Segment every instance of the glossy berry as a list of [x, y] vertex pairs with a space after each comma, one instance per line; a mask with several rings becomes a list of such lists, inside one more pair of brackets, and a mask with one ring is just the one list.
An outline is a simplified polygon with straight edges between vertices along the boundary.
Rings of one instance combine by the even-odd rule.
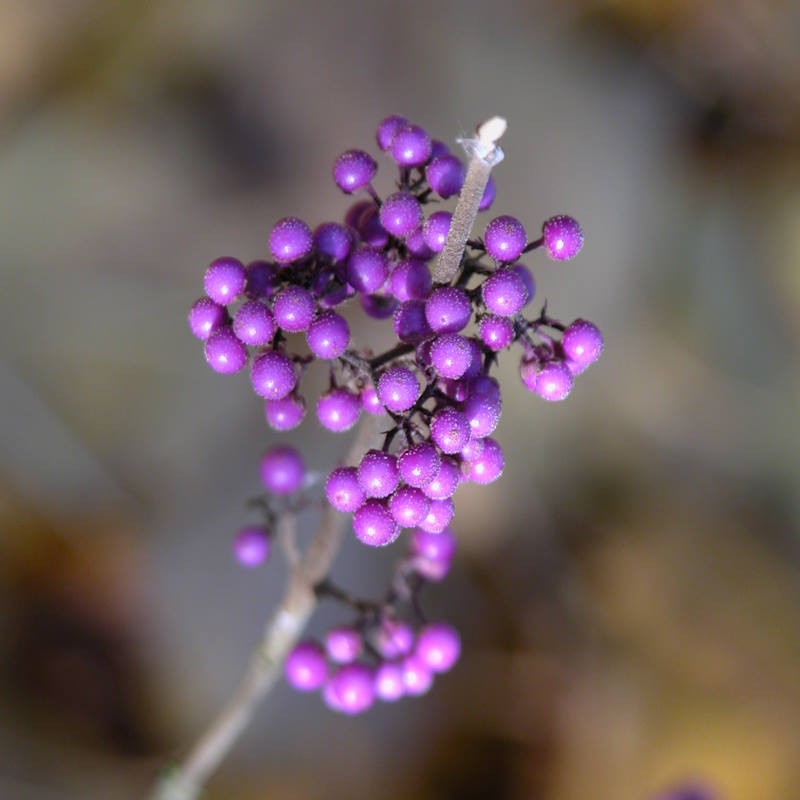
[[527, 301], [527, 290], [521, 277], [515, 272], [509, 269], [502, 269], [491, 275], [483, 284], [481, 288], [484, 305], [490, 312], [499, 316], [513, 316], [520, 311]]
[[397, 487], [399, 480], [399, 474], [397, 464], [397, 459], [394, 455], [373, 449], [364, 454], [357, 469], [358, 481], [366, 496], [379, 498], [388, 497]]
[[311, 253], [313, 246], [313, 235], [306, 223], [296, 217], [287, 217], [278, 221], [271, 230], [269, 237], [269, 248], [273, 259], [281, 264], [287, 264], [304, 258]]
[[235, 335], [231, 327], [226, 325], [214, 331], [206, 340], [204, 350], [206, 361], [213, 370], [221, 374], [232, 374], [238, 372], [246, 366], [248, 358], [247, 348]]
[[377, 388], [377, 394], [382, 404], [390, 411], [397, 413], [405, 411], [412, 407], [420, 395], [420, 386], [416, 375], [406, 367], [396, 366], [388, 369], [379, 377]]
[[502, 403], [499, 395], [485, 394], [478, 392], [473, 392], [464, 402], [462, 409], [469, 421], [472, 438], [482, 438], [491, 434], [495, 429], [500, 419], [502, 408]]
[[338, 467], [331, 471], [326, 481], [325, 488], [326, 497], [331, 506], [338, 511], [351, 513], [361, 506], [365, 499], [365, 494], [358, 480], [356, 467]]
[[398, 537], [400, 530], [385, 502], [379, 499], [372, 498], [365, 501], [353, 514], [353, 529], [357, 539], [368, 546], [385, 546], [392, 543]]
[[433, 672], [417, 655], [414, 654], [404, 657], [400, 664], [403, 676], [403, 681], [406, 694], [410, 696], [420, 696], [425, 694], [431, 687], [433, 683]]
[[456, 538], [448, 527], [437, 533], [430, 533], [420, 529], [414, 530], [411, 535], [411, 552], [415, 555], [434, 562], [449, 563], [453, 558], [456, 548]]
[[577, 319], [567, 326], [562, 336], [561, 345], [566, 358], [568, 367], [573, 374], [582, 372], [599, 358], [603, 349], [603, 337], [597, 326], [587, 320]]
[[463, 329], [469, 322], [472, 316], [472, 303], [464, 290], [453, 287], [446, 286], [434, 289], [426, 301], [426, 317], [432, 330], [440, 333], [457, 332]]
[[431, 439], [444, 454], [455, 454], [461, 451], [471, 437], [471, 431], [469, 421], [464, 413], [450, 406], [443, 408], [435, 413], [430, 424]]
[[237, 259], [228, 257], [221, 257], [212, 262], [205, 272], [204, 281], [204, 289], [207, 296], [215, 302], [221, 305], [228, 305], [238, 299], [244, 292], [246, 284], [246, 273], [244, 265]]
[[494, 352], [498, 352], [509, 346], [514, 339], [514, 326], [509, 318], [490, 314], [483, 317], [479, 324], [479, 333], [481, 340], [486, 347]]
[[361, 634], [353, 628], [341, 626], [330, 629], [325, 636], [325, 649], [329, 659], [338, 664], [346, 664], [355, 661], [362, 654], [363, 644]]
[[329, 360], [340, 357], [345, 351], [350, 341], [350, 331], [348, 323], [341, 315], [331, 310], [326, 310], [319, 313], [309, 326], [306, 336], [307, 343], [311, 351], [316, 357]]
[[377, 394], [375, 387], [371, 384], [366, 384], [362, 389], [360, 394], [362, 406], [365, 412], [371, 415], [381, 415], [386, 412]]
[[264, 404], [265, 418], [271, 428], [278, 431], [288, 431], [297, 428], [301, 423], [305, 415], [305, 403], [302, 397], [291, 394], [279, 400], [266, 400]]
[[430, 348], [430, 356], [431, 362], [438, 374], [445, 378], [456, 379], [461, 378], [467, 371], [472, 363], [473, 353], [467, 339], [459, 334], [453, 333], [446, 333], [434, 338]]
[[426, 243], [423, 233], [423, 226], [421, 226], [407, 236], [404, 243], [408, 253], [411, 257], [427, 261], [432, 258], [434, 252]]
[[527, 297], [525, 305], [529, 304], [534, 297], [536, 292], [536, 281], [530, 269], [521, 263], [517, 262], [507, 268], [512, 271], [520, 277], [526, 289]]
[[271, 312], [267, 306], [256, 300], [249, 300], [241, 305], [234, 316], [233, 325], [234, 334], [245, 344], [252, 346], [260, 346], [268, 344], [272, 339], [276, 331], [275, 321]]
[[333, 222], [327, 222], [319, 225], [313, 232], [313, 246], [317, 253], [335, 262], [343, 261], [350, 252], [353, 242], [353, 236], [350, 230], [344, 226]]
[[429, 295], [432, 285], [432, 279], [430, 271], [426, 263], [417, 259], [409, 259], [398, 262], [392, 271], [389, 280], [389, 286], [394, 297], [401, 302], [412, 300], [422, 300]]
[[350, 715], [355, 715], [365, 712], [375, 703], [375, 694], [374, 677], [372, 669], [364, 664], [356, 662], [342, 666], [329, 679], [323, 699], [333, 710]]
[[410, 300], [399, 305], [393, 315], [393, 328], [396, 335], [401, 342], [416, 344], [431, 335], [432, 331], [427, 321], [424, 302], [420, 300]]
[[389, 241], [389, 232], [382, 226], [380, 221], [379, 210], [375, 204], [371, 203], [358, 220], [357, 231], [364, 245], [367, 245], [377, 250], [380, 250], [386, 247]]
[[357, 291], [365, 293], [373, 293], [379, 290], [386, 281], [389, 273], [388, 265], [385, 256], [379, 251], [367, 246], [362, 246], [352, 252], [347, 261], [347, 278], [350, 283]]
[[408, 124], [399, 128], [392, 139], [390, 151], [392, 157], [398, 165], [405, 167], [418, 167], [423, 165], [429, 160], [432, 150], [431, 140], [426, 131], [420, 127], [412, 124]]
[[487, 437], [484, 441], [484, 446], [479, 456], [470, 462], [466, 462], [467, 478], [474, 483], [483, 484], [488, 484], [498, 479], [502, 474], [505, 464], [503, 451], [500, 446], [494, 439]]
[[466, 174], [465, 167], [457, 157], [448, 154], [434, 157], [428, 164], [425, 171], [429, 186], [442, 198], [446, 199], [458, 194], [461, 190]]
[[513, 216], [504, 215], [495, 218], [487, 225], [484, 235], [484, 244], [489, 255], [499, 262], [509, 263], [514, 261], [522, 254], [527, 242], [527, 234], [521, 222]]
[[270, 550], [270, 544], [269, 531], [263, 527], [255, 526], [241, 528], [235, 537], [233, 549], [236, 560], [243, 566], [253, 568], [265, 563], [268, 558]]
[[262, 483], [269, 492], [281, 495], [291, 494], [301, 488], [306, 472], [302, 457], [296, 449], [287, 445], [278, 445], [269, 449], [262, 457], [260, 467]]
[[441, 673], [449, 671], [458, 660], [461, 650], [461, 643], [460, 636], [454, 627], [442, 622], [427, 624], [419, 631], [414, 653], [434, 672]]
[[199, 298], [192, 306], [188, 316], [189, 327], [192, 333], [196, 338], [205, 341], [213, 332], [222, 327], [228, 322], [228, 315], [224, 306], [217, 303], [207, 297]]
[[461, 475], [459, 468], [455, 461], [444, 456], [441, 461], [439, 470], [436, 475], [427, 486], [423, 487], [423, 492], [432, 499], [446, 499], [452, 496], [458, 487]]
[[400, 486], [389, 499], [389, 510], [397, 524], [406, 528], [417, 526], [428, 514], [431, 500], [420, 489], [409, 486]]
[[328, 677], [328, 667], [325, 654], [321, 646], [316, 642], [308, 640], [297, 643], [287, 657], [284, 664], [284, 673], [288, 683], [295, 689], [302, 692], [316, 691], [322, 687]]
[[454, 504], [451, 498], [437, 500], [431, 500], [428, 512], [424, 520], [419, 523], [419, 527], [423, 530], [429, 533], [438, 534], [445, 530], [452, 520], [454, 515]]
[[410, 193], [401, 191], [388, 196], [380, 207], [379, 217], [382, 227], [391, 234], [399, 238], [404, 238], [418, 228], [422, 221], [422, 211], [419, 201]]
[[391, 115], [382, 120], [379, 125], [376, 132], [376, 141], [379, 148], [383, 151], [388, 151], [396, 134], [401, 128], [408, 125], [408, 120], [404, 117], [397, 115]]
[[314, 316], [316, 305], [312, 295], [304, 288], [294, 285], [289, 285], [278, 292], [273, 303], [273, 313], [275, 321], [280, 328], [287, 332], [292, 333], [304, 331], [308, 329]]
[[415, 640], [414, 629], [407, 621], [395, 619], [384, 619], [375, 634], [374, 644], [375, 648], [382, 657], [388, 659], [395, 659], [410, 654], [413, 648]]
[[348, 150], [340, 155], [335, 161], [333, 169], [333, 177], [336, 184], [342, 191], [349, 194], [370, 184], [377, 171], [377, 163], [369, 154], [361, 150]]
[[374, 677], [375, 694], [377, 698], [385, 702], [393, 702], [398, 700], [404, 696], [405, 692], [402, 669], [399, 664], [391, 662], [382, 662], [377, 668]]
[[554, 260], [568, 260], [574, 258], [582, 249], [584, 238], [582, 230], [576, 219], [566, 215], [559, 215], [546, 220], [543, 224], [542, 230], [544, 247], [550, 258]]
[[423, 225], [423, 236], [425, 243], [433, 253], [440, 253], [444, 248], [452, 218], [452, 213], [448, 211], [436, 211], [430, 215]]
[[259, 299], [268, 298], [273, 295], [277, 281], [277, 276], [278, 270], [276, 264], [261, 260], [257, 260], [249, 263], [246, 268], [246, 285], [245, 292], [248, 297], [252, 299]]
[[317, 403], [316, 412], [318, 420], [322, 426], [333, 432], [343, 432], [351, 429], [357, 421], [361, 411], [361, 403], [358, 395], [344, 388], [334, 388], [321, 395]]
[[535, 380], [528, 374], [522, 375], [524, 381], [529, 389], [544, 399], [553, 402], [561, 401], [570, 394], [573, 384], [573, 376], [567, 365], [561, 361], [551, 361], [539, 367], [535, 374]]
[[294, 389], [297, 379], [292, 361], [283, 353], [276, 351], [267, 351], [258, 356], [254, 361], [251, 368], [251, 381], [254, 391], [260, 396], [270, 400], [278, 400], [284, 398]]
[[401, 479], [410, 486], [420, 488], [426, 487], [439, 471], [441, 458], [435, 446], [430, 442], [424, 441], [410, 446], [400, 454], [397, 460], [397, 465]]

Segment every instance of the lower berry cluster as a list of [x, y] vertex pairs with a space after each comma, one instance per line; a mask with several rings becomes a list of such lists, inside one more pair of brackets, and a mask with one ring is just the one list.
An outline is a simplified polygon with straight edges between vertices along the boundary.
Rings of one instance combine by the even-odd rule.
[[[227, 375], [249, 367], [251, 387], [264, 401], [266, 422], [278, 432], [299, 427], [307, 411], [301, 379], [315, 361], [328, 364], [329, 386], [315, 401], [317, 422], [331, 432], [350, 431], [362, 414], [381, 415], [387, 422], [380, 446], [364, 452], [356, 466], [335, 466], [324, 482], [325, 503], [351, 516], [354, 535], [367, 546], [386, 546], [410, 528], [408, 555], [399, 564], [386, 597], [378, 604], [354, 597], [326, 582], [317, 587], [318, 594], [337, 598], [356, 610], [355, 623], [330, 630], [324, 642], [303, 641], [293, 649], [284, 668], [290, 684], [302, 691], [319, 689], [328, 707], [347, 713], [361, 713], [377, 699], [390, 700], [426, 692], [435, 674], [449, 669], [460, 655], [460, 637], [450, 625], [425, 621], [418, 599], [422, 585], [445, 578], [455, 549], [453, 496], [461, 483], [491, 484], [504, 468], [503, 450], [492, 436], [502, 413], [501, 385], [491, 374], [501, 351], [519, 348], [519, 374], [525, 387], [548, 402], [568, 397], [575, 377], [600, 357], [604, 342], [597, 326], [582, 318], [565, 325], [542, 309], [537, 315], [525, 316], [536, 290], [534, 276], [519, 258], [540, 248], [554, 261], [570, 260], [582, 249], [583, 233], [574, 218], [560, 214], [544, 221], [539, 238], [531, 240], [520, 220], [504, 214], [488, 222], [481, 238], [469, 240], [453, 279], [446, 283], [434, 283], [430, 263], [445, 247], [453, 215], [438, 203], [460, 193], [468, 170], [462, 160], [420, 127], [397, 115], [380, 122], [375, 141], [397, 166], [396, 191], [381, 199], [372, 185], [379, 165], [365, 150], [348, 150], [335, 160], [332, 179], [345, 194], [362, 193], [340, 222], [325, 222], [313, 229], [294, 216], [278, 220], [269, 234], [270, 259], [246, 264], [233, 257], [218, 258], [205, 270], [204, 293], [188, 313], [191, 332], [204, 342], [205, 358], [213, 370]], [[288, 503], [312, 502], [313, 492], [301, 454], [289, 445], [270, 448], [260, 463], [266, 524], [241, 529], [234, 544], [239, 562], [252, 567], [266, 561], [276, 514]], [[367, 316], [391, 324], [396, 343], [384, 353], [353, 345], [348, 322], [337, 309], [352, 298]], [[487, 210], [495, 200], [496, 186], [490, 177], [478, 209]]]

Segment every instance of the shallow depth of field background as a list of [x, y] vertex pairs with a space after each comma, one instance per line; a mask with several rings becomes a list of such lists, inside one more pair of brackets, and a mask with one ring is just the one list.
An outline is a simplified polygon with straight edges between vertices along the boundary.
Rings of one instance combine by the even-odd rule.
[[[430, 616], [452, 619], [463, 633], [464, 659], [429, 695], [346, 720], [280, 685], [209, 787], [208, 798], [423, 798], [647, 800], [687, 779], [709, 784], [723, 800], [796, 800], [800, 795], [800, 357], [800, 15], [794, 2], [733, 2], [336, 3], [190, 0], [77, 2], [6, 0], [0, 4], [0, 613], [0, 797], [18, 800], [142, 798], [158, 768], [192, 742], [233, 687], [285, 582], [280, 557], [256, 573], [237, 569], [230, 556], [231, 534], [250, 517], [244, 503], [258, 491], [258, 456], [274, 440], [245, 375], [224, 378], [209, 371], [184, 319], [214, 256], [264, 257], [271, 224], [290, 213], [311, 223], [340, 218], [349, 204], [329, 180], [332, 161], [345, 148], [374, 148], [374, 126], [388, 113], [402, 113], [448, 142], [494, 113], [509, 118], [494, 213], [517, 214], [534, 235], [545, 217], [567, 211], [583, 221], [587, 244], [576, 261], [558, 266], [537, 253], [527, 259], [554, 316], [595, 320], [606, 334], [607, 351], [563, 404], [549, 405], [527, 393], [516, 377], [517, 353], [504, 357], [505, 411], [496, 435], [507, 453], [506, 473], [495, 485], [460, 489], [455, 527], [462, 543], [452, 576], [423, 599]], [[376, 554], [348, 542], [333, 571], [341, 584], [377, 594], [403, 544]], [[322, 432], [311, 413], [296, 437], [315, 471], [329, 468], [347, 441]], [[314, 631], [348, 616], [327, 608], [315, 617]], [[377, 184], [386, 192], [391, 167], [383, 161]], [[375, 338], [375, 324], [355, 333]]]

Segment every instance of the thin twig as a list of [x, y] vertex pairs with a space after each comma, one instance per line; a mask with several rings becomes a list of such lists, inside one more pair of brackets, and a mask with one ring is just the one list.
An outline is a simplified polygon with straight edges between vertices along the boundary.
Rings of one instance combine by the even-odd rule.
[[[301, 635], [316, 605], [315, 587], [328, 573], [342, 540], [344, 516], [328, 506], [318, 529], [302, 557], [291, 565], [288, 585], [281, 604], [266, 626], [263, 638], [253, 654], [246, 674], [232, 696], [181, 765], [167, 771], [158, 782], [152, 795], [152, 800], [194, 800], [209, 777], [225, 757], [251, 720], [259, 704], [279, 678], [285, 657]], [[375, 437], [375, 417], [366, 416], [351, 446], [345, 463], [355, 464]], [[293, 541], [296, 524], [296, 514], [287, 512], [280, 520], [279, 536], [287, 545]]]

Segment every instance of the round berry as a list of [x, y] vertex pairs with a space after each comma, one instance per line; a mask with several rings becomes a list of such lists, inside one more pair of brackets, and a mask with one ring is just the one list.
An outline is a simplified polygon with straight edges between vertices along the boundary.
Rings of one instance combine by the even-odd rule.
[[484, 446], [480, 455], [470, 462], [466, 462], [467, 476], [468, 480], [480, 484], [488, 484], [498, 479], [502, 474], [504, 467], [504, 455], [500, 446], [494, 439], [487, 437], [484, 440]]
[[372, 498], [365, 501], [355, 512], [353, 516], [353, 529], [357, 539], [364, 544], [371, 546], [385, 546], [395, 541], [400, 533], [400, 529], [384, 501]]
[[435, 446], [429, 442], [420, 442], [409, 447], [398, 456], [397, 464], [400, 476], [409, 486], [423, 488], [431, 482], [438, 472], [441, 464], [441, 458]]
[[374, 645], [379, 654], [385, 659], [395, 659], [410, 654], [413, 648], [415, 640], [415, 635], [413, 627], [407, 621], [388, 618], [382, 620], [380, 626], [375, 634]]
[[395, 333], [400, 341], [415, 344], [430, 336], [432, 332], [426, 318], [424, 301], [418, 300], [410, 300], [398, 306], [393, 315], [393, 328]]
[[261, 478], [263, 484], [271, 493], [283, 495], [290, 494], [301, 488], [306, 472], [302, 457], [296, 449], [287, 445], [278, 445], [269, 449], [262, 457], [260, 466]]
[[464, 401], [462, 410], [469, 420], [472, 438], [477, 439], [490, 435], [496, 428], [500, 418], [502, 409], [502, 403], [499, 395], [474, 392]]
[[344, 388], [334, 388], [320, 396], [316, 408], [317, 418], [321, 425], [332, 432], [343, 432], [351, 429], [357, 421], [361, 410], [360, 399], [358, 395]]
[[479, 324], [479, 333], [481, 340], [486, 347], [493, 352], [498, 352], [509, 346], [514, 339], [514, 326], [509, 318], [490, 314], [483, 317]]
[[453, 333], [445, 333], [435, 338], [431, 345], [430, 352], [431, 362], [439, 375], [445, 378], [456, 379], [462, 377], [467, 371], [472, 363], [473, 357], [473, 351], [467, 339], [459, 334]]
[[276, 295], [273, 305], [273, 312], [275, 321], [280, 328], [289, 333], [294, 333], [307, 330], [310, 325], [314, 315], [316, 305], [313, 297], [306, 289], [295, 285], [289, 285], [284, 288]]
[[244, 265], [237, 259], [229, 257], [222, 257], [213, 261], [206, 271], [204, 277], [204, 289], [208, 298], [221, 305], [228, 305], [238, 299], [245, 290], [246, 280], [246, 273]]
[[407, 695], [414, 696], [420, 696], [425, 694], [431, 688], [433, 681], [433, 673], [427, 665], [417, 655], [409, 655], [402, 660], [401, 666], [405, 691]]
[[279, 400], [287, 396], [295, 387], [297, 379], [292, 361], [283, 353], [276, 351], [267, 351], [258, 356], [254, 361], [251, 368], [251, 383], [256, 394], [268, 400]]
[[305, 415], [305, 403], [303, 398], [290, 393], [284, 398], [277, 400], [265, 400], [264, 407], [266, 421], [271, 428], [278, 431], [288, 431], [297, 428], [301, 423]]
[[432, 145], [430, 137], [424, 129], [412, 124], [401, 126], [396, 132], [391, 142], [391, 155], [397, 164], [404, 167], [418, 167], [424, 165], [430, 158], [432, 150]]
[[371, 384], [365, 384], [361, 391], [361, 399], [362, 407], [366, 413], [375, 416], [384, 414], [385, 410], [377, 394], [375, 387]]
[[419, 382], [415, 374], [407, 368], [398, 366], [388, 368], [380, 377], [377, 386], [378, 396], [382, 404], [390, 411], [397, 413], [405, 411], [412, 407], [420, 395], [420, 387]]
[[420, 522], [419, 527], [423, 530], [433, 534], [439, 534], [446, 529], [452, 520], [454, 513], [454, 505], [452, 499], [448, 498], [439, 500], [431, 500], [431, 502], [427, 516]]
[[453, 459], [447, 458], [442, 458], [439, 470], [437, 474], [427, 486], [423, 487], [423, 491], [430, 499], [446, 499], [452, 496], [458, 487], [461, 475], [460, 470], [457, 464]]
[[395, 521], [402, 527], [408, 528], [416, 526], [427, 516], [431, 500], [420, 489], [409, 486], [402, 486], [394, 492], [389, 501], [389, 509]]
[[386, 198], [380, 208], [379, 217], [382, 227], [391, 234], [401, 239], [410, 234], [418, 228], [422, 221], [422, 211], [419, 201], [411, 193], [402, 191], [393, 194]]
[[578, 222], [572, 217], [565, 215], [557, 215], [545, 221], [542, 228], [544, 246], [549, 257], [554, 260], [569, 260], [575, 257], [582, 249], [584, 238], [582, 230]]
[[445, 623], [439, 622], [426, 625], [419, 631], [415, 648], [415, 653], [433, 672], [442, 673], [449, 671], [459, 658], [461, 650], [461, 642], [460, 637], [456, 629]]
[[348, 150], [340, 155], [335, 161], [333, 169], [333, 177], [336, 184], [342, 191], [349, 194], [370, 184], [377, 171], [377, 163], [369, 154], [361, 150]]
[[378, 698], [385, 702], [393, 702], [403, 697], [405, 692], [402, 669], [398, 664], [391, 662], [382, 662], [378, 667], [374, 676], [375, 693]]
[[539, 368], [532, 391], [544, 399], [553, 402], [564, 400], [570, 393], [573, 385], [573, 376], [567, 365], [561, 361], [550, 361]]
[[574, 374], [582, 372], [599, 358], [602, 353], [604, 344], [601, 332], [593, 323], [582, 319], [576, 319], [565, 330], [562, 337], [561, 344], [570, 371]]
[[275, 264], [261, 260], [257, 260], [249, 263], [246, 268], [246, 287], [245, 292], [250, 299], [259, 299], [271, 297], [274, 292], [278, 277], [278, 270]]
[[434, 251], [430, 249], [426, 242], [424, 237], [423, 226], [421, 226], [406, 237], [405, 242], [406, 249], [411, 257], [426, 261], [433, 257]]
[[359, 292], [370, 294], [379, 290], [386, 281], [389, 272], [387, 261], [383, 253], [368, 246], [362, 246], [351, 253], [347, 261], [347, 278], [350, 284]]
[[379, 148], [383, 151], [387, 151], [391, 146], [394, 138], [399, 129], [409, 124], [408, 120], [404, 117], [397, 115], [391, 115], [381, 121], [376, 132], [376, 141]]
[[372, 448], [363, 456], [357, 470], [358, 482], [367, 497], [375, 497], [379, 498], [388, 497], [396, 488], [399, 482], [399, 475], [396, 456]]
[[263, 527], [255, 526], [248, 526], [239, 530], [234, 541], [234, 555], [237, 561], [243, 566], [250, 568], [259, 566], [265, 562], [269, 556], [270, 544], [269, 531]]
[[328, 668], [326, 656], [321, 646], [316, 642], [308, 640], [297, 643], [287, 656], [284, 665], [284, 674], [289, 684], [295, 689], [302, 692], [308, 692], [320, 689], [327, 679], [328, 675]]
[[204, 349], [206, 361], [213, 370], [221, 374], [232, 374], [238, 372], [246, 366], [248, 358], [247, 348], [236, 336], [231, 327], [226, 325], [214, 331], [206, 340]]
[[364, 211], [358, 221], [357, 231], [362, 241], [362, 243], [378, 250], [385, 248], [389, 241], [389, 232], [381, 225], [379, 208], [372, 202], [369, 207]]
[[389, 286], [393, 295], [401, 303], [411, 300], [424, 300], [430, 292], [432, 285], [432, 279], [430, 271], [424, 261], [416, 259], [409, 259], [398, 262], [391, 273]]
[[429, 324], [434, 331], [441, 333], [454, 333], [463, 329], [470, 321], [472, 314], [472, 304], [466, 292], [454, 287], [445, 286], [434, 289], [426, 301], [426, 315]]
[[189, 312], [188, 319], [190, 330], [195, 337], [204, 341], [215, 331], [226, 325], [228, 321], [228, 315], [224, 306], [217, 303], [206, 296], [197, 300], [192, 306]]
[[398, 303], [393, 297], [379, 293], [377, 294], [363, 294], [359, 296], [359, 302], [366, 315], [372, 318], [382, 320], [392, 317], [397, 307]]
[[271, 230], [269, 237], [269, 248], [273, 259], [281, 264], [287, 264], [304, 258], [311, 253], [313, 246], [313, 235], [306, 223], [296, 217], [287, 217], [278, 221]]
[[525, 287], [527, 294], [527, 300], [525, 301], [525, 305], [529, 304], [535, 295], [536, 291], [536, 281], [530, 269], [521, 263], [517, 262], [507, 268], [512, 271], [520, 277]]
[[509, 269], [502, 269], [491, 275], [482, 285], [482, 296], [484, 304], [491, 313], [506, 317], [513, 316], [522, 309], [527, 300], [527, 292], [524, 282], [516, 273]]
[[354, 511], [362, 505], [365, 499], [365, 494], [359, 483], [356, 467], [338, 467], [331, 471], [326, 481], [325, 490], [328, 501], [333, 508], [339, 511], [350, 513]]
[[369, 209], [375, 210], [375, 202], [370, 199], [365, 199], [356, 202], [348, 208], [344, 218], [344, 225], [348, 228], [358, 231], [360, 220], [364, 213]]
[[461, 161], [455, 156], [448, 154], [434, 157], [428, 164], [425, 171], [428, 183], [435, 193], [444, 199], [457, 195], [461, 190], [466, 174], [465, 168]]
[[329, 360], [340, 357], [345, 351], [350, 341], [350, 331], [348, 323], [341, 315], [331, 310], [326, 310], [319, 313], [309, 326], [306, 337], [309, 348], [316, 357]]
[[438, 533], [430, 533], [419, 528], [413, 531], [411, 535], [411, 551], [413, 555], [423, 558], [432, 562], [449, 564], [452, 560], [456, 549], [456, 538], [448, 527]]
[[241, 305], [234, 316], [233, 329], [236, 335], [244, 344], [252, 346], [259, 346], [267, 344], [272, 340], [276, 331], [275, 319], [267, 306], [257, 300], [249, 300]]
[[444, 249], [452, 218], [452, 212], [442, 210], [432, 213], [427, 219], [423, 225], [423, 237], [426, 245], [435, 253], [439, 253]]
[[369, 709], [375, 702], [374, 672], [367, 665], [357, 662], [344, 665], [329, 679], [323, 699], [333, 710], [349, 715], [357, 715]]
[[353, 628], [341, 626], [330, 629], [325, 638], [325, 649], [330, 660], [338, 664], [352, 663], [361, 655], [363, 648], [363, 641], [360, 633]]
[[507, 263], [515, 261], [522, 254], [527, 242], [526, 232], [521, 222], [512, 216], [504, 215], [495, 218], [487, 225], [484, 235], [484, 243], [487, 253], [497, 261]]
[[430, 424], [431, 439], [444, 454], [455, 454], [461, 451], [471, 437], [471, 431], [469, 421], [464, 413], [452, 407], [445, 407], [435, 413]]
[[328, 258], [332, 261], [337, 262], [344, 260], [349, 253], [353, 243], [353, 236], [349, 229], [342, 225], [332, 222], [327, 222], [319, 225], [313, 232], [313, 244], [317, 253]]

